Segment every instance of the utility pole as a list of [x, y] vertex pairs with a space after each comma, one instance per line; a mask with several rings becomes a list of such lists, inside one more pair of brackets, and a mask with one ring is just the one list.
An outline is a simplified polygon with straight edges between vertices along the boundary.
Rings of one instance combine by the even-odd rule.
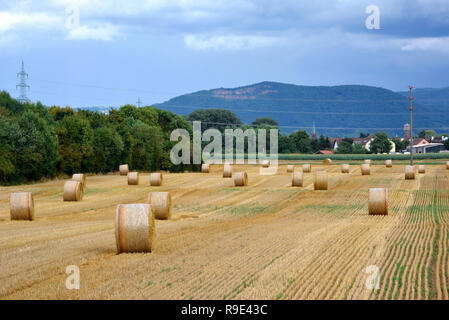
[[26, 89], [27, 89], [31, 88], [26, 84], [26, 79], [28, 78], [28, 74], [25, 72], [23, 60], [22, 62], [22, 68], [21, 72], [17, 73], [17, 75], [20, 79], [20, 83], [17, 85], [16, 86], [16, 90], [18, 86], [20, 89], [20, 94], [17, 100], [22, 103], [30, 102], [26, 95]]
[[413, 101], [414, 99], [412, 95], [412, 90], [415, 88], [412, 86], [408, 86], [408, 87], [410, 91], [410, 98], [409, 96], [410, 104], [410, 165], [412, 166], [414, 165], [413, 152], [413, 110]]
[[139, 96], [138, 99], [137, 104], [140, 109], [142, 102]]

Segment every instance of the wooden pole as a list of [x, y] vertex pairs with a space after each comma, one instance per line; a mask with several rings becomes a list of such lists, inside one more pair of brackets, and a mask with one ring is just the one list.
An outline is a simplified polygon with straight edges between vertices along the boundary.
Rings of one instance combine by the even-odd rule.
[[412, 167], [414, 162], [413, 155], [413, 115], [412, 117], [413, 109], [413, 100], [412, 91], [414, 88], [413, 86], [409, 86], [410, 92], [410, 98], [409, 96], [410, 104], [410, 164]]

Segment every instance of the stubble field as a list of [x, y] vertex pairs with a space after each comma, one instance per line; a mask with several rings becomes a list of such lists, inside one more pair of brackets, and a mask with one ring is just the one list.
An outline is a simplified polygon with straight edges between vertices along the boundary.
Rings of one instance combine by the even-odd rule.
[[[416, 175], [416, 180], [404, 180], [404, 164], [389, 169], [382, 165], [372, 165], [370, 176], [361, 176], [359, 165], [351, 165], [350, 174], [340, 174], [340, 165], [325, 166], [314, 165], [312, 170], [327, 170], [329, 177], [329, 191], [313, 191], [313, 174], [305, 174], [303, 188], [291, 188], [291, 173], [287, 173], [285, 165], [280, 166], [277, 174], [272, 176], [259, 175], [259, 166], [235, 165], [233, 171], [248, 171], [249, 181], [248, 187], [234, 187], [233, 179], [222, 179], [222, 165], [212, 165], [210, 174], [192, 173], [165, 174], [163, 187], [149, 187], [149, 174], [142, 174], [140, 186], [128, 186], [126, 178], [118, 175], [88, 176], [86, 192], [82, 202], [62, 202], [63, 180], [24, 186], [0, 187], [0, 299], [449, 299], [449, 171], [442, 165], [426, 165], [426, 175]], [[170, 191], [173, 199], [173, 220], [156, 222], [157, 241], [153, 253], [116, 254], [114, 230], [115, 210], [118, 204], [146, 203], [149, 191]], [[32, 191], [35, 198], [35, 222], [9, 221], [9, 193], [20, 191]], [[385, 187], [389, 189], [389, 216], [368, 216], [368, 188]], [[79, 290], [67, 290], [66, 285], [66, 268], [69, 264], [79, 266], [81, 279]], [[371, 275], [365, 271], [368, 266], [377, 266], [381, 282], [378, 290], [367, 289], [366, 282]], [[294, 171], [302, 171], [298, 164]]]

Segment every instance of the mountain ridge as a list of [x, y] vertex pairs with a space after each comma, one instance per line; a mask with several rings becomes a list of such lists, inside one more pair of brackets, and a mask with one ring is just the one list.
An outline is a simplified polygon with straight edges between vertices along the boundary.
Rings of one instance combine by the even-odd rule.
[[[444, 87], [442, 88], [418, 88], [414, 89], [413, 94], [415, 100], [424, 105], [437, 107], [438, 108], [444, 108], [449, 111], [449, 87]], [[409, 97], [410, 94], [409, 91], [400, 91], [398, 93], [404, 96]]]
[[[198, 91], [178, 96], [153, 106], [186, 115], [197, 109], [218, 108], [233, 111], [244, 123], [250, 123], [259, 117], [268, 116], [279, 122], [281, 131], [288, 133], [300, 129], [306, 129], [310, 134], [313, 122], [316, 123], [317, 133], [332, 136], [347, 136], [356, 135], [360, 132], [371, 132], [384, 131], [392, 136], [403, 135], [403, 125], [409, 122], [409, 100], [403, 93], [393, 91], [380, 87], [361, 85], [308, 86], [269, 81], [263, 81], [258, 83], [232, 88], [218, 88]], [[420, 104], [416, 103], [415, 128], [431, 128], [446, 127], [449, 120], [449, 114], [444, 114], [446, 109], [439, 105]]]

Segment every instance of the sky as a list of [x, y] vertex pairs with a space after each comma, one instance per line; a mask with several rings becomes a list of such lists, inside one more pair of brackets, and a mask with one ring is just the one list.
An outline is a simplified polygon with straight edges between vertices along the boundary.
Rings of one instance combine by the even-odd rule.
[[0, 90], [7, 90], [14, 97], [19, 96], [17, 74], [24, 60], [30, 89], [27, 95], [33, 102], [40, 101], [46, 105], [81, 107], [94, 106], [117, 106], [129, 103], [136, 104], [139, 96], [144, 105], [162, 102], [178, 95], [213, 88], [231, 88], [266, 81], [273, 81], [303, 85], [327, 85], [360, 84], [382, 87], [396, 91], [405, 91], [410, 83], [419, 88], [449, 86], [449, 0], [278, 0], [139, 0], [131, 1], [67, 0], [11, 1], [0, 0]]

